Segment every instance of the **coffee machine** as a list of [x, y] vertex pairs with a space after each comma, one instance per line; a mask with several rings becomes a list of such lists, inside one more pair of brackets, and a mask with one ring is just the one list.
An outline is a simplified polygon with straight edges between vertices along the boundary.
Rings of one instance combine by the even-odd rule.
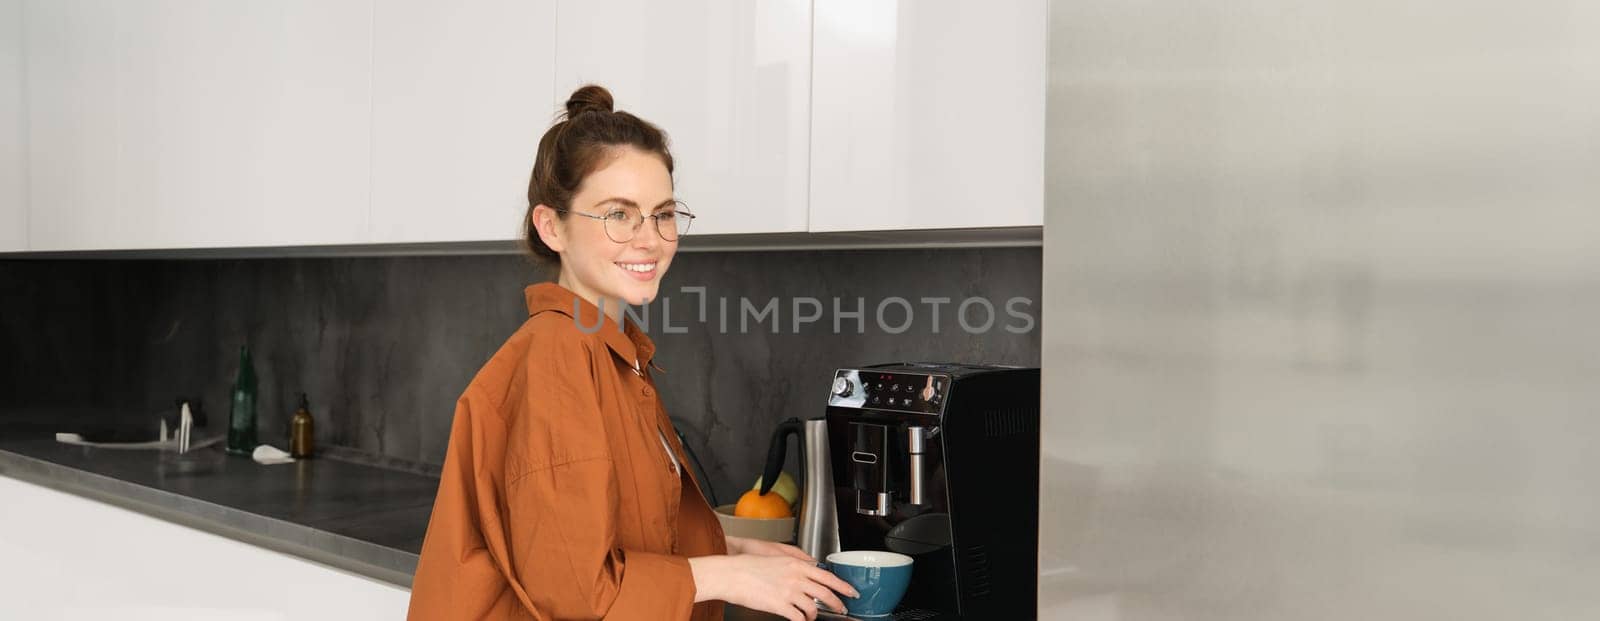
[[897, 363], [836, 370], [825, 414], [840, 550], [891, 550], [914, 558], [912, 582], [895, 613], [894, 619], [1031, 619], [1037, 617], [1037, 550], [1039, 474], [1039, 369], [947, 363]]

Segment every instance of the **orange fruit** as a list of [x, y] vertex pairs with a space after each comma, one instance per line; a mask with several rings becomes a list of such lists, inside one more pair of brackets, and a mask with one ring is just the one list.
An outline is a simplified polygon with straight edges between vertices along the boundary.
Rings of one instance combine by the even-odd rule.
[[734, 509], [734, 516], [740, 517], [764, 519], [793, 517], [790, 505], [781, 495], [775, 492], [770, 492], [764, 495], [760, 494], [758, 489], [753, 489], [746, 492], [739, 500]]

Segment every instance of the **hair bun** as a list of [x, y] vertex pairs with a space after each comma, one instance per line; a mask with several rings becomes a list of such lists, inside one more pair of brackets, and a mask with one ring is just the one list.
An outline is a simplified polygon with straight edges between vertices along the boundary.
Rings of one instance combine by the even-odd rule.
[[581, 87], [574, 91], [565, 104], [567, 120], [573, 119], [584, 113], [593, 112], [613, 112], [613, 98], [607, 89], [598, 85], [590, 84]]

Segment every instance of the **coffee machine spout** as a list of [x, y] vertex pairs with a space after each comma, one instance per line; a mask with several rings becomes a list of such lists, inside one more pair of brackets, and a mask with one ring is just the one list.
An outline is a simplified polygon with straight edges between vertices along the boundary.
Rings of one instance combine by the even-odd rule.
[[908, 464], [908, 503], [914, 505], [925, 505], [924, 480], [926, 473], [926, 441], [933, 435], [927, 432], [925, 428], [920, 426], [909, 426], [907, 430]]

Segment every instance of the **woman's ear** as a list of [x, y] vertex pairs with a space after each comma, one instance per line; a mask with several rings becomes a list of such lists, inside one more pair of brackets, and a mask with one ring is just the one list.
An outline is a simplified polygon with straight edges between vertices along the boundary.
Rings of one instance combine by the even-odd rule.
[[555, 209], [543, 204], [538, 204], [531, 212], [530, 216], [533, 220], [534, 226], [542, 242], [553, 251], [559, 253], [565, 251], [560, 215]]

